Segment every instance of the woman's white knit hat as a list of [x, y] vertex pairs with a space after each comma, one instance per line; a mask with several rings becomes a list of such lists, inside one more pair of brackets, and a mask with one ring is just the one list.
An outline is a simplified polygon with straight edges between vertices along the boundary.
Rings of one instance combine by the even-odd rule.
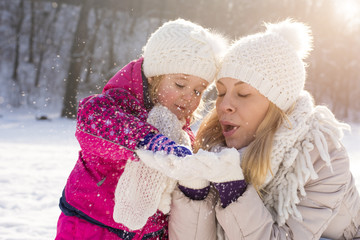
[[210, 83], [214, 80], [218, 69], [221, 55], [226, 50], [227, 42], [221, 35], [213, 33], [194, 23], [181, 19], [176, 19], [178, 20], [166, 22], [151, 35], [143, 49], [143, 55], [144, 59], [143, 66], [144, 73], [146, 77], [151, 77], [166, 74], [173, 74], [180, 73], [197, 76], [204, 79]]
[[227, 77], [237, 79], [249, 84], [256, 89], [282, 110], [286, 111], [295, 102], [304, 86], [306, 77], [305, 66], [303, 59], [308, 55], [312, 48], [312, 36], [309, 27], [299, 22], [295, 22], [290, 19], [274, 24], [266, 24], [266, 32], [247, 36], [233, 43], [225, 55], [217, 79]]

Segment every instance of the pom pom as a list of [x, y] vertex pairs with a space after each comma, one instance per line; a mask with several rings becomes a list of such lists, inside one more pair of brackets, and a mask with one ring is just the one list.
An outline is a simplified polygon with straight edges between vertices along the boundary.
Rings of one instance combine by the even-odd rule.
[[281, 36], [291, 44], [295, 49], [299, 57], [302, 59], [306, 58], [312, 49], [312, 42], [313, 38], [309, 26], [299, 22], [296, 22], [291, 19], [287, 19], [281, 22], [273, 24], [265, 23], [267, 29], [266, 33], [275, 33]]
[[212, 52], [216, 61], [216, 63], [219, 63], [224, 55], [228, 47], [229, 43], [227, 38], [222, 35], [221, 34], [209, 29], [199, 29], [199, 31], [191, 31], [190, 36], [194, 39], [203, 43], [205, 48], [200, 49], [200, 51], [204, 51], [207, 55], [208, 50]]
[[219, 62], [223, 57], [228, 47], [229, 43], [227, 38], [218, 33], [214, 32], [208, 32], [207, 35], [208, 43], [210, 44], [215, 56], [215, 59]]

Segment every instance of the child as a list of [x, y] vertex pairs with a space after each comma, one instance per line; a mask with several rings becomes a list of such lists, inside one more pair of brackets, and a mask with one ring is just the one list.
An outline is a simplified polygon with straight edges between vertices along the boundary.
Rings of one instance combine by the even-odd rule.
[[102, 94], [87, 97], [81, 101], [78, 110], [76, 135], [81, 147], [78, 160], [68, 179], [60, 201], [61, 214], [58, 221], [57, 234], [56, 239], [152, 239], [167, 238], [167, 216], [159, 210], [147, 219], [145, 226], [137, 230], [132, 230], [113, 219], [115, 189], [128, 161], [139, 161], [133, 151], [138, 148], [149, 148], [153, 151], [165, 151], [181, 157], [191, 154], [190, 150], [185, 147], [177, 145], [147, 122], [148, 113], [156, 103], [161, 104], [169, 109], [183, 124], [183, 128], [193, 141], [194, 137], [189, 126], [193, 117], [193, 113], [199, 105], [202, 93], [214, 78], [217, 71], [218, 57], [226, 44], [222, 37], [188, 21], [179, 19], [175, 21], [167, 22], [152, 34], [143, 50], [143, 58], [131, 62], [117, 73], [105, 86]]

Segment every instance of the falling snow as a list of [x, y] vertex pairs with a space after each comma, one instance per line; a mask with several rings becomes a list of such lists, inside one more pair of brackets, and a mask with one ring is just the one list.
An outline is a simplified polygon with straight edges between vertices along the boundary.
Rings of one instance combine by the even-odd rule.
[[[33, 114], [20, 111], [8, 113], [0, 112], [0, 177], [1, 189], [0, 212], [0, 239], [24, 239], [29, 240], [54, 239], [56, 232], [56, 225], [60, 210], [58, 206], [58, 201], [68, 176], [76, 161], [79, 149], [79, 145], [74, 137], [75, 127], [75, 121], [60, 118], [50, 115], [50, 120], [36, 120]], [[357, 186], [360, 190], [360, 150], [358, 146], [360, 139], [360, 125], [352, 124], [352, 134], [347, 133], [344, 139], [344, 144], [348, 148], [351, 161], [351, 168], [357, 182]]]

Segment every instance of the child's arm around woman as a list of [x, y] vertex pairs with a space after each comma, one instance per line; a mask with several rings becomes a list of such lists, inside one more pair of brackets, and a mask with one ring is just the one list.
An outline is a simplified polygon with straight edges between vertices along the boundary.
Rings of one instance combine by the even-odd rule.
[[102, 94], [91, 96], [84, 99], [80, 102], [77, 119], [77, 123], [76, 136], [83, 150], [89, 151], [89, 153], [110, 159], [124, 159], [124, 155], [130, 159], [134, 160], [135, 158], [131, 150], [134, 150], [141, 139], [151, 132], [158, 133], [157, 129], [145, 121], [148, 115], [146, 104], [148, 100], [143, 97], [142, 80], [141, 71], [142, 59], [130, 63], [116, 74], [105, 87]]

